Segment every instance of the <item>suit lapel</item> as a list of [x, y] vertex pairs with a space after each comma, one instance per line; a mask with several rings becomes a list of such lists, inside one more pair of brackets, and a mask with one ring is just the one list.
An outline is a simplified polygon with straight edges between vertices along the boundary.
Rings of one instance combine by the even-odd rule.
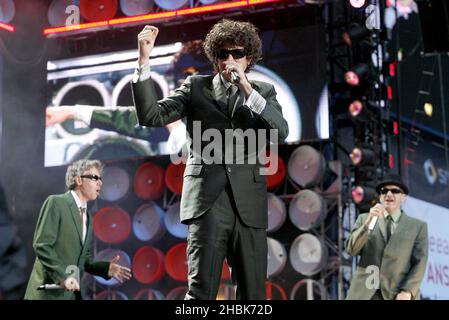
[[79, 238], [79, 239], [82, 244], [82, 222], [80, 212], [72, 195], [70, 191], [66, 193], [67, 198], [69, 202], [69, 206], [71, 215], [73, 219]]

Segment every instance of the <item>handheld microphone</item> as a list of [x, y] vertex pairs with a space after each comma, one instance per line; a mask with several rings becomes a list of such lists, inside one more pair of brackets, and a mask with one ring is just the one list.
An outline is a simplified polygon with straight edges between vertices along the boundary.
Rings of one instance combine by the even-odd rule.
[[[379, 217], [377, 216], [373, 216], [368, 226], [368, 230], [369, 232], [373, 231], [374, 228], [377, 222]], [[383, 204], [384, 203], [379, 202], [377, 203], [380, 204], [384, 210], [385, 212], [385, 208]]]
[[373, 216], [368, 226], [368, 230], [369, 232], [373, 231], [374, 228], [377, 222], [378, 218], [378, 216]]
[[231, 79], [232, 83], [236, 84], [240, 82], [240, 77], [235, 71], [231, 71]]
[[38, 290], [52, 290], [63, 289], [63, 287], [61, 285], [57, 284], [42, 284], [44, 285], [40, 285], [37, 289]]

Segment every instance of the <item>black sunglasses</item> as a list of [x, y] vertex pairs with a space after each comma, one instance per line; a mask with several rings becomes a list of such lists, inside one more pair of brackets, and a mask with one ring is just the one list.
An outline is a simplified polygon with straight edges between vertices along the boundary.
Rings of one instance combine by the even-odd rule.
[[98, 180], [102, 181], [102, 177], [101, 177], [97, 175], [87, 174], [89, 175], [82, 175], [79, 177], [83, 178], [87, 178], [93, 181], [98, 181]]
[[386, 195], [390, 190], [392, 193], [393, 194], [399, 194], [404, 192], [401, 189], [397, 188], [390, 189], [388, 188], [381, 188], [380, 192], [382, 195]]
[[230, 54], [232, 55], [234, 59], [238, 59], [242, 58], [246, 56], [245, 50], [243, 49], [229, 49], [231, 50], [225, 49], [220, 49], [218, 52], [217, 57], [222, 60], [227, 59]]

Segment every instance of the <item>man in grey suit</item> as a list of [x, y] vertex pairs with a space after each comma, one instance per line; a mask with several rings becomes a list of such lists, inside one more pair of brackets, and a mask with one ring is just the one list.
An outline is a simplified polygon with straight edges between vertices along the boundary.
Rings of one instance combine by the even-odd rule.
[[427, 223], [408, 216], [401, 209], [401, 205], [405, 200], [408, 193], [408, 187], [404, 184], [399, 176], [389, 173], [376, 187], [379, 197], [379, 203], [373, 206], [368, 213], [360, 214], [346, 243], [346, 249], [348, 253], [354, 256], [360, 255], [360, 260], [355, 274], [352, 279], [347, 298], [351, 300], [408, 300], [420, 298], [420, 285], [424, 275], [428, 256], [428, 242]]
[[[157, 101], [153, 83], [149, 74], [149, 57], [159, 30], [153, 26], [146, 26], [138, 36], [139, 64], [132, 84], [134, 100], [140, 125], [149, 126], [163, 126], [186, 116], [188, 154], [181, 201], [181, 222], [188, 224], [188, 290], [185, 299], [216, 299], [223, 262], [225, 257], [232, 270], [232, 279], [237, 288], [237, 299], [266, 299], [265, 284], [267, 268], [267, 246], [266, 239], [267, 217], [266, 177], [261, 172], [262, 162], [254, 158], [254, 149], [258, 152], [261, 141], [266, 142], [267, 132], [274, 133], [269, 137], [277, 143], [284, 140], [288, 134], [288, 126], [276, 97], [273, 85], [257, 81], [249, 81], [245, 75], [261, 58], [261, 42], [255, 26], [249, 23], [223, 20], [213, 26], [207, 35], [204, 44], [204, 49], [216, 72], [215, 76], [189, 76], [173, 95]], [[235, 135], [232, 140], [226, 139], [230, 131]], [[234, 154], [229, 148], [238, 149]], [[247, 134], [246, 139], [240, 139]]]

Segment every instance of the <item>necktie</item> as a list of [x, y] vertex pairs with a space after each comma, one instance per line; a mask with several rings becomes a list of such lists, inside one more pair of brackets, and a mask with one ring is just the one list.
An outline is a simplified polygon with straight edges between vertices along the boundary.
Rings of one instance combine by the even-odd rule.
[[228, 92], [228, 101], [227, 106], [228, 110], [227, 111], [229, 116], [232, 117], [232, 114], [235, 106], [236, 100], [238, 96], [238, 87], [234, 85], [233, 85], [227, 90]]
[[389, 214], [386, 218], [386, 228], [387, 242], [388, 242], [390, 238], [392, 233], [391, 234], [392, 224], [392, 218]]
[[87, 230], [87, 215], [86, 208], [82, 207], [80, 207], [80, 211], [82, 220], [82, 242], [84, 243]]

